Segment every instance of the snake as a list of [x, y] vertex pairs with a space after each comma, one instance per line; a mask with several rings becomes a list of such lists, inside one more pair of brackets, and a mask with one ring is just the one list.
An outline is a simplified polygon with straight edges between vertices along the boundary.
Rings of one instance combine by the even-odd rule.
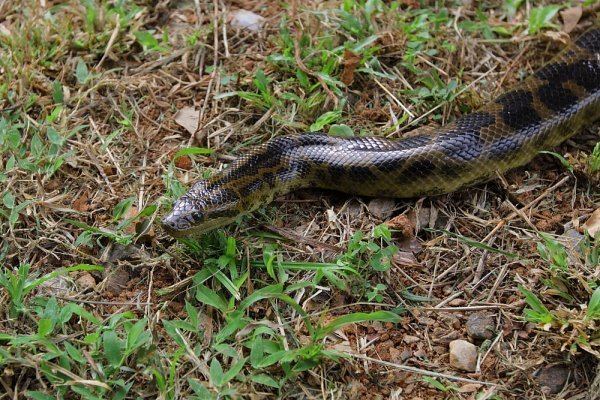
[[583, 127], [600, 118], [600, 27], [593, 27], [568, 44], [547, 64], [480, 108], [438, 128], [395, 139], [372, 136], [333, 136], [318, 132], [276, 136], [235, 159], [227, 168], [193, 184], [189, 191], [175, 201], [171, 210], [162, 220], [162, 225], [167, 233], [176, 238], [194, 237], [234, 222], [239, 216], [253, 212], [278, 197], [300, 188], [321, 188], [365, 197], [408, 198], [438, 195], [455, 191], [490, 180], [504, 172], [527, 163], [541, 151], [556, 146], [570, 137]]

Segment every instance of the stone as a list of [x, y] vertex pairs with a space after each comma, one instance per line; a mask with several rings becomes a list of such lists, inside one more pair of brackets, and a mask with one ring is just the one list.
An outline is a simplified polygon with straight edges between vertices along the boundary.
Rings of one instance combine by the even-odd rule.
[[80, 290], [86, 290], [95, 288], [96, 282], [92, 275], [88, 273], [83, 273], [75, 282], [77, 286]]
[[412, 351], [408, 349], [404, 349], [400, 355], [401, 361], [404, 362], [411, 358], [412, 356]]
[[265, 21], [265, 18], [251, 11], [242, 9], [231, 12], [231, 26], [237, 29], [246, 29], [253, 32], [259, 32], [261, 29]]
[[402, 340], [406, 343], [409, 344], [416, 343], [420, 341], [421, 339], [415, 336], [409, 335], [405, 335]]
[[457, 369], [469, 372], [475, 372], [477, 361], [477, 347], [468, 341], [458, 339], [449, 343], [450, 355], [450, 362], [451, 366]]
[[472, 339], [481, 341], [485, 340], [490, 339], [494, 336], [495, 330], [495, 323], [494, 318], [492, 315], [485, 313], [476, 313], [470, 315], [466, 323], [466, 329], [467, 333]]
[[559, 364], [557, 365], [545, 366], [538, 372], [537, 379], [542, 391], [548, 394], [555, 394], [560, 392], [567, 382], [570, 372], [570, 368], [564, 364]]

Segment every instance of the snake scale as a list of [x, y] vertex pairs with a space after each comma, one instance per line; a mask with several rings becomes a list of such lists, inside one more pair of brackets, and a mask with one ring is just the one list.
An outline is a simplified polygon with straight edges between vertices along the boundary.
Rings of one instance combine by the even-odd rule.
[[175, 203], [172, 210], [162, 221], [166, 231], [176, 238], [199, 234], [233, 222], [239, 215], [248, 213], [284, 194], [299, 188], [321, 188], [365, 196], [404, 198], [447, 193], [493, 178], [496, 174], [527, 163], [541, 150], [553, 147], [570, 137], [583, 126], [600, 118], [600, 27], [589, 30], [568, 46], [552, 61], [516, 86], [476, 111], [466, 115], [434, 131], [394, 140], [377, 137], [334, 137], [319, 133], [296, 134], [276, 137], [235, 160], [229, 167], [206, 180], [199, 181]]

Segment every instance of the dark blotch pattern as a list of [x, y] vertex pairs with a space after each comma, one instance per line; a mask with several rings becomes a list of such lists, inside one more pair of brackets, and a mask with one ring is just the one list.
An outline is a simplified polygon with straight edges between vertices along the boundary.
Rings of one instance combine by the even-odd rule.
[[428, 175], [435, 173], [437, 168], [435, 164], [430, 160], [426, 158], [420, 158], [411, 162], [407, 165], [406, 170], [407, 175], [411, 176], [415, 176]]
[[539, 70], [535, 75], [540, 79], [546, 81], [554, 87], [558, 87], [562, 84], [570, 81], [575, 83], [588, 92], [594, 92], [600, 88], [600, 60], [596, 59], [582, 59], [569, 64], [565, 63], [554, 63], [546, 66]]
[[538, 97], [545, 106], [555, 112], [561, 112], [571, 107], [578, 102], [577, 96], [570, 90], [563, 87], [561, 83], [550, 82], [547, 84], [541, 86], [538, 90]]
[[375, 174], [371, 170], [371, 166], [363, 166], [365, 165], [359, 166], [353, 165], [348, 168], [347, 174], [349, 179], [357, 183], [368, 182], [366, 181], [372, 180], [376, 178]]
[[510, 127], [516, 130], [522, 130], [531, 127], [540, 123], [541, 118], [533, 106], [533, 93], [523, 90], [515, 90], [504, 94], [495, 101], [503, 106], [501, 113], [502, 121]]
[[600, 53], [600, 28], [596, 28], [587, 32], [575, 41], [575, 44], [579, 47], [587, 50], [593, 53]]

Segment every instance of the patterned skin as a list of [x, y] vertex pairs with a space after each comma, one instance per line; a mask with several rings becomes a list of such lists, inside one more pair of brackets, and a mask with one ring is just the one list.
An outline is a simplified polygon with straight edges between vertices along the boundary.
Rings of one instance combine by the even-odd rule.
[[466, 115], [435, 131], [396, 140], [373, 137], [340, 138], [318, 133], [300, 134], [276, 137], [234, 161], [230, 167], [206, 180], [198, 182], [174, 204], [173, 210], [162, 221], [164, 229], [175, 238], [197, 235], [233, 222], [239, 215], [251, 212], [279, 196], [296, 189], [315, 187], [364, 196], [403, 198], [447, 193], [493, 178], [496, 174], [527, 163], [541, 150], [553, 147], [570, 137], [583, 126], [600, 118], [600, 28], [594, 28], [584, 34], [547, 65], [512, 89], [473, 113]]

